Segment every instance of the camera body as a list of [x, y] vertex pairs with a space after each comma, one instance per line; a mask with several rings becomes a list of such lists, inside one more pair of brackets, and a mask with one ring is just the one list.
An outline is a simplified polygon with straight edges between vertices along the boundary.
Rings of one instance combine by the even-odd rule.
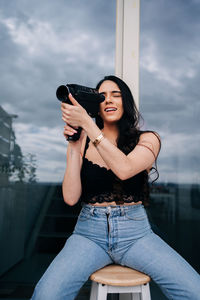
[[[105, 99], [104, 95], [98, 93], [98, 90], [96, 89], [80, 85], [74, 84], [69, 84], [65, 85], [62, 85], [57, 88], [56, 95], [59, 101], [71, 104], [71, 102], [68, 97], [69, 93], [73, 94], [72, 95], [78, 102], [88, 113], [91, 117], [96, 117], [99, 111], [99, 104], [105, 100]], [[79, 139], [81, 131], [81, 128], [78, 128], [78, 132], [72, 136], [68, 137], [68, 141], [69, 140], [75, 141]]]

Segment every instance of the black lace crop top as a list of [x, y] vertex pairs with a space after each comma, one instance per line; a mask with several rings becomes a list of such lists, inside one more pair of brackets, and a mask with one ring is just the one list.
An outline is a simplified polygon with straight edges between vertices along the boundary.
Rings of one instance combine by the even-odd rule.
[[117, 205], [121, 204], [141, 201], [145, 205], [148, 201], [149, 195], [148, 174], [146, 170], [139, 173], [131, 178], [124, 180], [120, 180], [112, 171], [93, 163], [85, 157], [85, 154], [89, 143], [89, 139], [87, 138], [85, 150], [83, 157], [83, 162], [81, 172], [82, 192], [81, 201], [87, 203], [93, 204], [96, 203], [111, 202], [115, 201]]

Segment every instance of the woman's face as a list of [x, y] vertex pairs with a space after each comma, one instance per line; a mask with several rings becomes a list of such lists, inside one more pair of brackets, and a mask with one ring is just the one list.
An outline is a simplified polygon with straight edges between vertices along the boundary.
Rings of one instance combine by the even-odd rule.
[[122, 98], [121, 92], [118, 86], [115, 82], [109, 80], [105, 80], [101, 85], [99, 89], [99, 93], [104, 95], [106, 97], [105, 98], [104, 102], [100, 103], [100, 111], [99, 113], [104, 122], [112, 123], [120, 120], [124, 112]]

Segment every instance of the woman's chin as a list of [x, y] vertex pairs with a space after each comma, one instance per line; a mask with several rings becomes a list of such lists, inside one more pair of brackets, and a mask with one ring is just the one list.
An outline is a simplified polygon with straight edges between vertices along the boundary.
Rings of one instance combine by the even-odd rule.
[[114, 124], [118, 124], [116, 123], [120, 120], [119, 119], [113, 118], [106, 118], [103, 120], [104, 124], [113, 125]]

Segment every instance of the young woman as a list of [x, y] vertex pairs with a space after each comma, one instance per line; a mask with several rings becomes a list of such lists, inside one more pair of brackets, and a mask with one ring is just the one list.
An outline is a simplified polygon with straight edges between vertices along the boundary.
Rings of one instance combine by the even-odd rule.
[[63, 120], [66, 124], [64, 128], [64, 136], [71, 136], [77, 131], [72, 128], [83, 127], [80, 139], [75, 142], [69, 142], [67, 153], [67, 166], [63, 182], [63, 193], [64, 201], [71, 206], [77, 203], [81, 199], [84, 204], [73, 233], [66, 243], [64, 247], [51, 264], [37, 285], [32, 300], [71, 300], [75, 298], [80, 288], [92, 273], [106, 265], [114, 263], [124, 265], [146, 273], [159, 285], [168, 299], [179, 300], [200, 300], [200, 277], [197, 273], [187, 262], [152, 231], [144, 207], [149, 200], [148, 175], [156, 161], [160, 148], [160, 138], [157, 133], [149, 131], [141, 132], [138, 127], [139, 115], [131, 93], [127, 85], [120, 79], [114, 76], [106, 76], [97, 86], [97, 90], [105, 96], [105, 100], [100, 105], [99, 115], [96, 119], [96, 124], [86, 112], [70, 94], [70, 99], [73, 105], [62, 103], [61, 107]]

